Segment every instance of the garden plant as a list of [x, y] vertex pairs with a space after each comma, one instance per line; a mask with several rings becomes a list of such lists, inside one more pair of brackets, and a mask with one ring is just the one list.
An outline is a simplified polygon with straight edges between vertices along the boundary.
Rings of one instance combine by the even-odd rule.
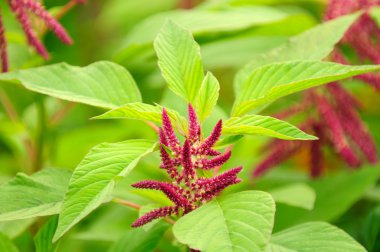
[[36, 251], [40, 252], [67, 251], [131, 251], [212, 251], [282, 252], [299, 251], [380, 251], [380, 171], [377, 146], [380, 141], [379, 99], [380, 79], [380, 0], [217, 0], [195, 1], [161, 0], [69, 0], [0, 0], [0, 52], [2, 72], [0, 78], [0, 251]]

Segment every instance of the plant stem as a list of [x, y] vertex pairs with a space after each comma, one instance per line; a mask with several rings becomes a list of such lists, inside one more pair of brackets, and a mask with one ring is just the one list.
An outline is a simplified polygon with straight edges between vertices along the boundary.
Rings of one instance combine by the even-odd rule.
[[0, 90], [0, 102], [3, 106], [5, 111], [10, 119], [10, 120], [14, 122], [19, 121], [19, 117], [14, 106], [6, 94], [1, 88]]
[[49, 123], [50, 126], [54, 126], [56, 125], [63, 120], [68, 113], [75, 107], [76, 103], [69, 102], [55, 113], [52, 116]]
[[35, 147], [35, 157], [33, 167], [33, 172], [37, 171], [41, 169], [43, 165], [43, 159], [44, 145], [46, 126], [46, 110], [44, 102], [44, 97], [40, 95], [38, 95], [36, 103], [37, 107], [38, 119], [38, 127], [36, 136]]
[[[141, 206], [132, 202], [125, 200], [116, 198], [115, 197], [112, 201], [119, 204], [132, 208], [138, 210], [142, 207]], [[168, 217], [165, 217], [164, 220], [169, 223], [173, 225], [175, 224], [175, 221]]]
[[142, 207], [141, 206], [132, 202], [131, 202], [121, 199], [116, 198], [112, 200], [114, 202], [122, 205], [127, 206], [134, 209], [138, 210]]

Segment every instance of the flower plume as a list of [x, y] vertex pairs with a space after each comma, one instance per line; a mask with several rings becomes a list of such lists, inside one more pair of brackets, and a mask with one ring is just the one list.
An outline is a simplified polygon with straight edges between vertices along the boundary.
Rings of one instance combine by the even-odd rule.
[[199, 177], [198, 170], [207, 170], [219, 167], [229, 160], [232, 151], [226, 151], [223, 155], [212, 148], [220, 137], [222, 128], [222, 121], [218, 122], [209, 137], [202, 139], [201, 128], [197, 116], [193, 107], [189, 104], [188, 109], [189, 129], [189, 133], [182, 146], [175, 133], [168, 113], [163, 108], [162, 117], [162, 126], [159, 130], [161, 164], [160, 167], [166, 170], [172, 182], [165, 182], [149, 180], [142, 181], [131, 185], [136, 188], [158, 190], [163, 192], [173, 204], [172, 206], [161, 207], [150, 212], [137, 219], [132, 225], [132, 227], [139, 227], [155, 219], [168, 216], [185, 214], [197, 208], [203, 204], [211, 200], [227, 187], [240, 182], [237, 176], [243, 167], [234, 168], [212, 178]]
[[[36, 51], [39, 55], [40, 54], [46, 61], [49, 57], [47, 50], [35, 31], [31, 21], [31, 15], [33, 15], [40, 19], [63, 43], [68, 44], [72, 44], [73, 42], [70, 36], [62, 26], [45, 8], [40, 1], [36, 0], [7, 0], [9, 6], [11, 11], [12, 11], [24, 32], [28, 42]], [[6, 50], [6, 46], [5, 29], [2, 21], [2, 17], [0, 12], [0, 55], [2, 63], [2, 71], [4, 72], [8, 71], [9, 66], [7, 53]], [[72, 8], [71, 7], [78, 3], [84, 3], [84, 0], [72, 0], [68, 3], [68, 7]]]
[[[349, 167], [357, 168], [366, 160], [374, 165], [378, 160], [377, 150], [374, 142], [364, 123], [359, 116], [358, 110], [361, 106], [358, 100], [338, 82], [333, 82], [324, 87], [318, 88], [305, 92], [303, 101], [279, 112], [273, 116], [281, 119], [288, 118], [301, 113], [308, 113], [309, 119], [299, 127], [305, 131], [318, 136], [319, 140], [307, 142], [299, 141], [290, 142], [279, 140], [272, 141], [268, 146], [269, 154], [256, 168], [253, 172], [253, 177], [259, 176], [296, 154], [304, 148], [308, 151], [310, 177], [317, 177], [323, 174], [325, 168], [324, 157], [324, 149], [332, 149]], [[369, 13], [370, 8], [374, 6], [380, 6], [380, 0], [330, 0], [325, 15], [325, 20], [329, 20], [360, 10], [364, 12], [359, 18], [348, 30], [331, 55], [331, 60], [346, 65], [351, 64], [350, 60], [339, 50], [341, 44], [353, 49], [360, 63], [371, 62], [380, 65], [380, 29]], [[353, 77], [366, 82], [380, 92], [380, 75], [373, 73], [367, 73]]]

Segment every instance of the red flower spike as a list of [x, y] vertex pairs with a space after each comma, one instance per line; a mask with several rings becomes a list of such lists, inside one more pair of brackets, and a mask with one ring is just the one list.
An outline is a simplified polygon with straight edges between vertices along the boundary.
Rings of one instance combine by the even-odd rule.
[[[305, 142], [302, 144], [308, 147], [310, 163], [310, 175], [314, 177], [321, 176], [323, 164], [323, 153], [320, 148], [330, 147], [334, 149], [337, 153], [349, 166], [356, 167], [360, 165], [363, 161], [358, 158], [363, 156], [371, 163], [376, 163], [378, 159], [376, 147], [373, 140], [359, 116], [357, 109], [361, 107], [357, 99], [353, 96], [337, 82], [335, 82], [323, 87], [318, 88], [318, 95], [312, 90], [305, 92], [303, 100], [309, 100], [312, 106], [308, 106], [306, 112], [313, 117], [315, 122], [311, 125], [307, 125], [303, 130], [318, 136], [321, 140]], [[339, 49], [339, 46], [343, 44], [347, 47], [351, 47], [356, 54], [356, 58], [365, 63], [370, 62], [380, 65], [380, 28], [369, 13], [371, 7], [380, 6], [380, 0], [330, 0], [325, 15], [325, 20], [329, 20], [361, 10], [364, 12], [359, 18], [349, 29], [345, 34], [342, 40], [331, 55], [332, 60], [341, 64], [350, 65], [351, 63], [349, 59], [345, 57]], [[276, 141], [266, 147], [271, 150], [268, 157], [262, 162], [254, 172], [255, 175], [261, 175], [267, 170], [286, 160], [290, 155], [294, 155], [295, 152], [290, 142], [284, 142], [280, 144]], [[353, 77], [364, 81], [380, 92], [380, 75], [372, 73], [367, 73]], [[274, 115], [277, 117], [282, 118], [294, 115], [304, 111], [300, 102], [300, 110], [298, 110], [297, 105]]]
[[338, 115], [340, 119], [343, 123], [342, 126], [347, 135], [348, 135], [364, 154], [370, 163], [375, 164], [378, 160], [377, 150], [374, 142], [366, 128], [362, 123], [357, 112], [352, 109], [347, 107], [338, 111]]
[[349, 107], [353, 107], [360, 108], [361, 106], [360, 102], [352, 95], [338, 83], [334, 82], [327, 85], [326, 87], [330, 93], [335, 99], [337, 102], [339, 99], [340, 106], [348, 108]]
[[169, 216], [176, 212], [176, 208], [172, 206], [166, 206], [168, 207], [164, 207], [156, 209], [142, 216], [135, 221], [131, 226], [136, 228], [137, 227], [143, 226], [145, 224], [150, 222], [154, 220], [162, 217]]
[[136, 188], [145, 189], [153, 189], [162, 191], [171, 201], [177, 205], [184, 207], [188, 206], [187, 200], [177, 193], [179, 191], [178, 187], [168, 183], [150, 180], [146, 180], [133, 184], [132, 186]]
[[19, 22], [27, 37], [29, 44], [33, 46], [36, 50], [43, 58], [47, 60], [48, 58], [48, 54], [46, 49], [44, 46], [33, 31], [31, 25], [28, 15], [23, 7], [22, 2], [19, 0], [9, 0], [9, 4], [12, 11], [16, 16]]
[[7, 50], [6, 51], [7, 44], [5, 35], [5, 31], [3, 23], [1, 9], [0, 10], [0, 54], [2, 66], [2, 72], [7, 72], [9, 68]]
[[[10, 9], [13, 13], [20, 24], [26, 36], [28, 42], [31, 46], [35, 48], [36, 52], [42, 56], [46, 61], [49, 57], [48, 52], [36, 33], [33, 29], [29, 15], [29, 14], [33, 14], [45, 23], [46, 26], [55, 33], [56, 36], [64, 43], [68, 44], [72, 44], [72, 40], [66, 31], [61, 25], [44, 7], [39, 0], [7, 0]], [[4, 28], [3, 24], [0, 24], [0, 55], [2, 63], [2, 71], [4, 72], [8, 71], [8, 58], [6, 52], [6, 42], [4, 36]], [[69, 6], [68, 10], [79, 3], [84, 3], [84, 0], [72, 0], [65, 6]]]
[[323, 158], [321, 142], [320, 140], [315, 140], [317, 141], [312, 141], [312, 143], [310, 145], [310, 151], [311, 155], [310, 160], [310, 176], [313, 178], [319, 177], [322, 174], [323, 170]]
[[174, 132], [174, 130], [168, 114], [165, 108], [163, 108], [162, 117], [162, 123], [164, 131], [165, 134], [168, 142], [168, 146], [169, 146], [176, 149], [179, 145], [179, 141]]
[[241, 181], [237, 178], [237, 174], [242, 170], [242, 167], [237, 167], [223, 173], [213, 178], [207, 179], [198, 180], [197, 183], [200, 187], [204, 189], [205, 192], [201, 195], [201, 199], [204, 200], [209, 200], [218, 194], [224, 189], [229, 186], [240, 182]]
[[24, 0], [20, 3], [22, 3], [24, 8], [32, 12], [44, 21], [47, 26], [54, 32], [61, 41], [67, 44], [72, 44], [73, 42], [71, 38], [57, 20], [52, 17], [39, 2], [35, 2], [34, 0]]
[[261, 163], [259, 163], [255, 169], [252, 174], [252, 177], [258, 177], [262, 175], [268, 171], [272, 168], [278, 165], [288, 159], [293, 155], [299, 151], [303, 145], [304, 144], [300, 141], [292, 141], [291, 143], [287, 141], [283, 140], [276, 140], [271, 152]]
[[188, 137], [191, 142], [191, 143], [195, 143], [196, 141], [200, 140], [200, 127], [196, 113], [194, 109], [191, 104], [188, 104], [188, 111], [189, 129], [189, 137]]
[[[206, 153], [213, 147], [220, 137], [221, 136], [222, 128], [222, 120], [219, 120], [218, 122], [211, 133], [209, 137], [204, 140], [203, 144], [199, 147], [198, 152], [201, 155]], [[213, 152], [211, 151], [210, 151], [211, 153]]]
[[228, 161], [231, 156], [231, 152], [229, 149], [228, 151], [221, 155], [209, 160], [206, 159], [200, 160], [201, 161], [196, 163], [196, 166], [202, 169], [206, 169], [206, 170], [221, 166], [222, 165], [226, 162]]
[[[240, 182], [236, 175], [241, 171], [241, 167], [235, 168], [213, 178], [207, 178], [199, 177], [195, 169], [202, 168], [198, 165], [204, 166], [208, 169], [224, 164], [230, 158], [231, 152], [227, 151], [223, 155], [211, 148], [220, 136], [222, 121], [218, 122], [209, 138], [203, 141], [200, 137], [201, 135], [201, 129], [194, 110], [189, 104], [189, 124], [190, 126], [189, 135], [185, 140], [183, 146], [180, 146], [178, 139], [175, 135], [170, 119], [165, 109], [163, 109], [162, 119], [163, 123], [163, 128], [158, 131], [161, 145], [160, 148], [162, 162], [161, 167], [165, 169], [173, 182], [164, 182], [148, 180], [139, 182], [131, 186], [138, 188], [157, 190], [161, 191], [173, 202], [175, 206], [160, 208], [152, 211], [141, 217], [132, 224], [132, 227], [136, 227], [141, 226], [155, 219], [167, 216], [176, 215], [184, 215], [190, 212], [216, 196], [224, 189], [229, 186]], [[206, 150], [199, 154], [199, 146], [207, 146]], [[215, 158], [208, 160], [207, 156], [216, 156]], [[172, 155], [168, 154], [167, 149], [171, 150]], [[182, 167], [181, 173], [177, 172]]]
[[185, 178], [193, 178], [195, 173], [194, 169], [193, 168], [193, 164], [191, 158], [191, 152], [190, 141], [187, 139], [186, 139], [182, 149], [182, 159], [183, 173]]
[[348, 164], [353, 167], [356, 167], [360, 165], [360, 162], [352, 150], [349, 146], [345, 137], [343, 129], [337, 115], [325, 97], [317, 96], [318, 102], [317, 106], [320, 113], [322, 117], [326, 122], [327, 128], [330, 132], [330, 139], [335, 148], [335, 149]]

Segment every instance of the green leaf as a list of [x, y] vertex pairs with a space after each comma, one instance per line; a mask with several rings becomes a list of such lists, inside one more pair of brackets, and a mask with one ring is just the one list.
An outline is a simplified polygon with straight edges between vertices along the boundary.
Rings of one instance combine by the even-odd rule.
[[269, 192], [277, 203], [283, 203], [288, 205], [302, 208], [306, 209], [311, 210], [313, 209], [316, 197], [316, 194], [313, 188], [305, 184], [292, 184], [288, 185], [269, 191]]
[[182, 243], [190, 246], [191, 248], [209, 252], [227, 251], [263, 251], [270, 239], [274, 219], [275, 205], [271, 196], [267, 193], [259, 191], [245, 191], [225, 196], [222, 198], [218, 198], [206, 204], [184, 216], [175, 223], [173, 230], [175, 237]]
[[363, 166], [360, 170], [352, 171], [346, 171], [310, 182], [309, 185], [313, 188], [316, 193], [316, 200], [312, 211], [299, 208], [296, 208], [285, 205], [278, 205], [276, 213], [276, 230], [280, 230], [297, 224], [309, 221], [331, 221], [335, 220], [344, 213], [367, 192], [370, 188], [374, 186], [380, 175], [380, 166], [378, 165], [374, 167], [370, 166]]
[[201, 86], [204, 74], [200, 53], [200, 49], [198, 45], [194, 40], [190, 32], [181, 28], [169, 20], [163, 27], [154, 42], [154, 47], [158, 57], [158, 64], [161, 70], [163, 76], [168, 84], [169, 88], [175, 93], [185, 99], [185, 100], [194, 104], [197, 98], [197, 95]]
[[284, 121], [271, 117], [267, 116], [253, 115], [247, 115], [242, 117], [233, 117], [223, 122], [223, 134], [244, 135], [262, 135], [274, 137], [282, 139], [291, 140], [314, 140], [318, 138], [307, 134], [296, 127]]
[[348, 66], [329, 62], [313, 61], [293, 61], [291, 62], [277, 63], [261, 67], [254, 70], [250, 76], [241, 87], [241, 91], [235, 102], [232, 113], [235, 116], [240, 116], [254, 109], [256, 112], [272, 102], [284, 96], [313, 87], [339, 80], [347, 78], [364, 73], [374, 71], [380, 69], [380, 66]]
[[214, 149], [224, 149], [229, 146], [236, 143], [237, 142], [242, 138], [243, 138], [243, 135], [232, 135], [223, 138], [218, 141], [217, 142], [214, 147]]
[[20, 251], [18, 249], [8, 237], [1, 233], [0, 234], [0, 251], [9, 252], [16, 252]]
[[380, 207], [378, 206], [372, 210], [366, 217], [362, 226], [362, 231], [363, 243], [369, 252], [370, 251], [378, 251], [380, 246], [380, 238], [379, 240], [380, 234]]
[[32, 225], [35, 220], [34, 218], [30, 218], [28, 219], [24, 219], [8, 221], [4, 221], [0, 222], [0, 233], [8, 234], [7, 235], [8, 237], [12, 239], [16, 238], [17, 237], [25, 231], [28, 227]]
[[52, 65], [15, 71], [10, 73], [0, 74], [0, 80], [21, 84], [26, 88], [32, 91], [44, 94], [65, 100], [82, 103], [94, 106], [108, 108], [115, 108], [130, 102], [136, 102], [141, 101], [141, 96], [136, 84], [129, 72], [121, 66], [111, 62], [102, 61], [97, 62], [85, 67], [72, 66], [65, 63], [61, 63]]
[[28, 176], [22, 173], [18, 173], [15, 178], [14, 178], [2, 186], [0, 192], [0, 221], [4, 221], [30, 218], [32, 217], [50, 215], [58, 213], [67, 188], [68, 183], [71, 175], [71, 171], [60, 169], [45, 169], [30, 176]]
[[196, 102], [195, 104], [198, 115], [201, 121], [205, 121], [203, 120], [206, 119], [208, 115], [210, 115], [217, 102], [219, 96], [219, 92], [220, 88], [218, 80], [213, 76], [211, 72], [208, 72], [204, 78], [197, 96]]
[[313, 251], [336, 252], [344, 252], [348, 251], [353, 252], [365, 252], [366, 250], [356, 241], [342, 230], [327, 223], [321, 222], [312, 222], [299, 225], [275, 234], [272, 237], [271, 242], [266, 251], [269, 252], [306, 252]]
[[278, 62], [298, 60], [321, 60], [328, 56], [332, 51], [336, 43], [338, 43], [352, 23], [358, 18], [358, 14], [353, 14], [345, 16], [326, 22], [289, 39], [288, 41], [280, 46], [275, 48], [268, 52], [257, 56], [241, 70], [237, 74], [234, 83], [235, 93], [239, 94], [241, 90], [241, 87], [255, 69], [268, 64]]
[[[138, 103], [129, 103], [121, 107], [114, 109], [94, 118], [95, 119], [103, 119], [124, 118], [142, 120], [152, 121], [157, 123], [162, 124], [162, 111], [163, 107], [159, 105], [153, 105], [142, 103], [136, 102]], [[172, 121], [175, 128], [180, 129], [185, 132], [187, 132], [187, 120], [183, 117], [176, 111], [170, 109], [166, 109]]]
[[177, 10], [158, 14], [149, 17], [138, 24], [135, 27], [128, 36], [124, 48], [137, 44], [148, 44], [152, 42], [156, 36], [160, 28], [164, 25], [166, 20], [172, 20], [184, 28], [189, 30], [196, 35], [227, 31], [233, 31], [245, 29], [257, 25], [262, 25], [282, 20], [289, 16], [289, 14], [274, 8], [263, 6], [258, 6], [254, 7], [250, 6], [246, 6], [243, 8], [227, 8], [216, 10], [203, 10], [199, 9], [185, 10]]
[[65, 197], [60, 215], [57, 230], [52, 241], [56, 241], [73, 226], [104, 202], [114, 187], [116, 177], [120, 176], [124, 176], [130, 172], [137, 164], [141, 158], [154, 150], [156, 145], [152, 141], [146, 140], [127, 140], [127, 141], [116, 143], [103, 143], [98, 145], [91, 149], [75, 170], [70, 180], [68, 191]]
[[371, 16], [378, 26], [380, 25], [380, 7], [372, 7], [370, 10], [370, 14]]
[[142, 228], [136, 228], [131, 230], [127, 232], [125, 236], [124, 236], [112, 246], [109, 252], [148, 252], [155, 251], [155, 249], [162, 238], [164, 234], [168, 227], [168, 224], [161, 221], [155, 225], [147, 231]]
[[37, 233], [34, 238], [36, 252], [55, 252], [58, 246], [58, 243], [54, 244], [52, 243], [52, 239], [56, 230], [58, 222], [58, 216], [55, 216], [52, 218], [46, 223], [43, 226]]

